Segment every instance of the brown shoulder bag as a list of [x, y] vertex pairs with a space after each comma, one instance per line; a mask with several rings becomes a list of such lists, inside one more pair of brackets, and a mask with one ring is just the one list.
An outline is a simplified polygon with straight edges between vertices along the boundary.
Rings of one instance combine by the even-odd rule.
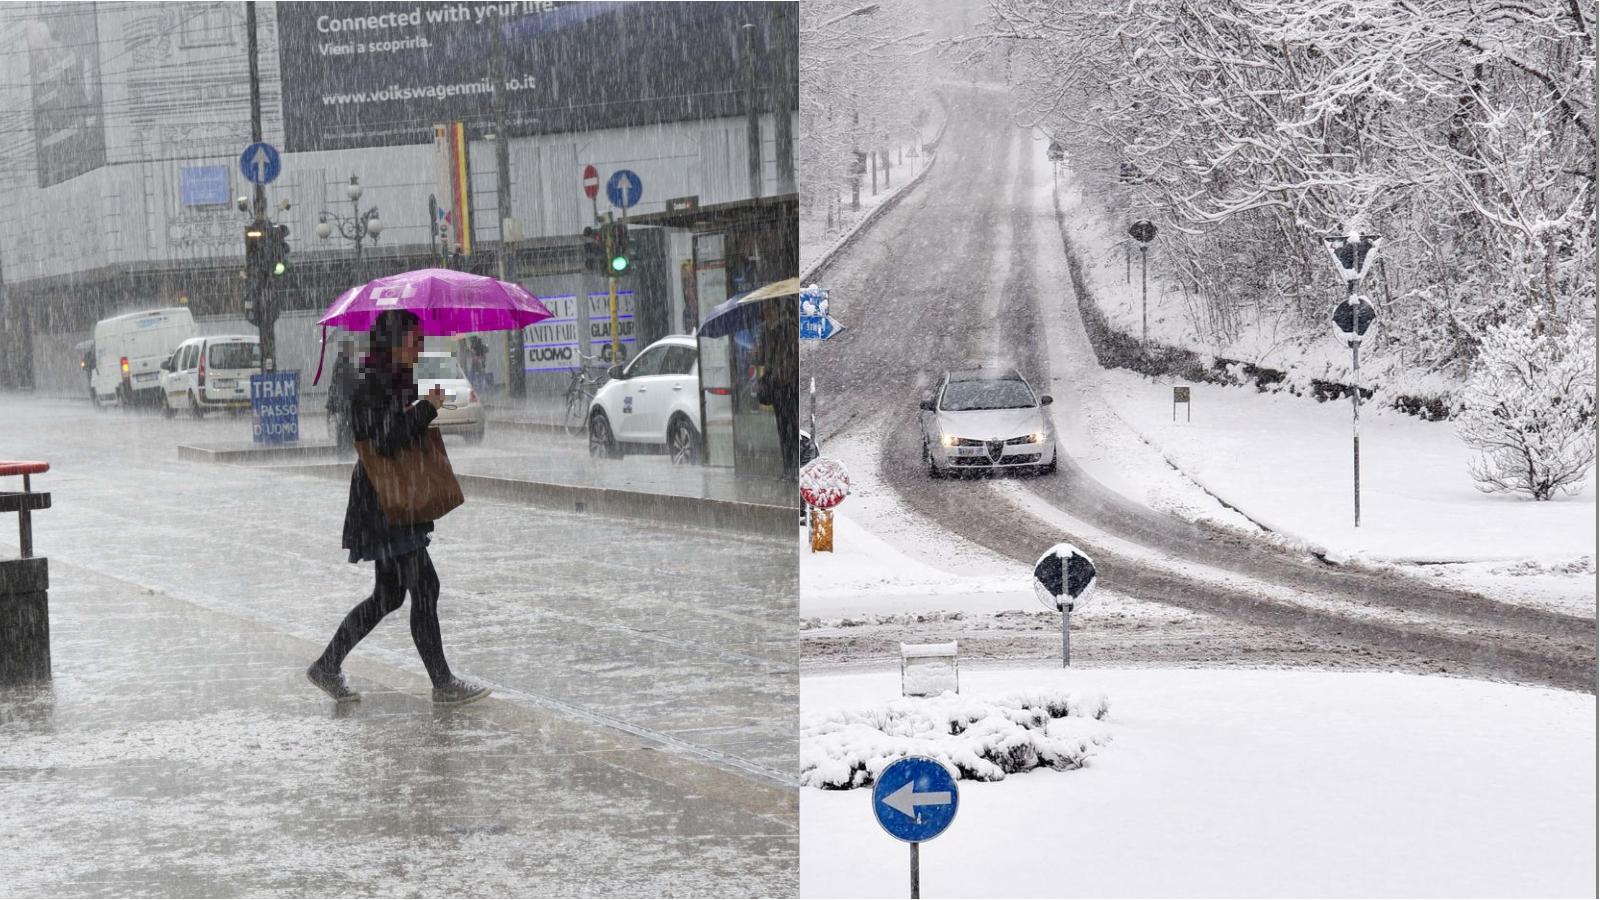
[[437, 429], [429, 428], [420, 440], [407, 446], [392, 458], [383, 456], [367, 441], [356, 442], [356, 448], [360, 462], [373, 486], [387, 520], [393, 525], [407, 525], [435, 521], [464, 503], [464, 496], [450, 464], [441, 435]]

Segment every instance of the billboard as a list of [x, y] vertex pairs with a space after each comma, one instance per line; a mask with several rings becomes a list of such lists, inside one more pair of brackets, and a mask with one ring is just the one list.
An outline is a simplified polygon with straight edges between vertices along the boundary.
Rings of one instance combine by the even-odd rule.
[[[527, 372], [571, 371], [580, 365], [579, 353], [602, 358], [610, 349], [610, 304], [608, 292], [590, 292], [588, 296], [588, 317], [581, 317], [580, 299], [575, 294], [540, 298], [554, 316], [524, 329], [525, 367]], [[617, 291], [619, 341], [624, 361], [631, 358], [638, 340], [635, 321], [635, 293], [630, 290]], [[579, 335], [587, 331], [589, 348], [582, 349], [583, 341]]]
[[47, 187], [81, 175], [107, 163], [98, 48], [97, 4], [30, 4], [23, 26], [27, 46], [33, 101], [33, 131], [39, 187]]
[[[795, 3], [741, 2], [718, 3], [536, 2], [499, 3], [287, 2], [277, 4], [286, 150], [301, 151], [431, 142], [437, 122], [464, 121], [475, 134], [491, 121], [495, 81], [504, 85], [506, 125], [512, 135], [578, 131], [740, 115], [745, 105], [744, 25], [750, 24], [757, 84], [770, 86], [773, 71], [793, 72], [799, 48], [778, 16], [795, 17]], [[791, 38], [774, 42], [775, 32]]]

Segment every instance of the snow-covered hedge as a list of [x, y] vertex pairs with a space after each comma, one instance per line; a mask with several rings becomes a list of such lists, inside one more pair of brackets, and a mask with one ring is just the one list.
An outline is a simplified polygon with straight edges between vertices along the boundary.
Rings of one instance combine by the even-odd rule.
[[834, 710], [802, 716], [800, 753], [802, 785], [826, 789], [847, 789], [871, 785], [887, 765], [909, 754], [936, 758], [955, 770], [962, 779], [999, 782], [1008, 774], [1044, 767], [1063, 770], [1082, 768], [1091, 754], [1110, 737], [1102, 722], [1109, 710], [1105, 696], [1097, 693], [1080, 695], [1064, 691], [1040, 691], [993, 698], [977, 698], [946, 693], [937, 697], [897, 700], [877, 706]]

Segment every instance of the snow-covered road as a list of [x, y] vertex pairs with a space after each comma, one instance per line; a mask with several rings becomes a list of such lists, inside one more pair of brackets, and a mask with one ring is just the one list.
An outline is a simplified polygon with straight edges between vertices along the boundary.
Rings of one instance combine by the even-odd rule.
[[[855, 462], [872, 468], [907, 514], [929, 524], [937, 542], [984, 548], [1002, 559], [1025, 563], [1065, 535], [1092, 553], [1101, 565], [1103, 588], [1113, 593], [1202, 612], [1229, 624], [1177, 662], [1207, 664], [1249, 649], [1277, 663], [1318, 662], [1330, 651], [1376, 666], [1439, 671], [1593, 690], [1596, 655], [1593, 618], [1507, 603], [1385, 571], [1335, 567], [1298, 549], [1278, 545], [1188, 481], [1120, 423], [1099, 394], [1099, 371], [1080, 324], [1050, 193], [1043, 143], [1019, 135], [992, 91], [951, 91], [951, 119], [939, 165], [833, 262], [821, 279], [832, 294], [833, 314], [850, 328], [841, 336], [806, 350], [801, 366], [819, 384], [818, 430], [826, 453], [837, 442], [864, 441], [869, 449]], [[953, 364], [984, 360], [1006, 361], [1059, 400], [1054, 409], [1063, 442], [1060, 474], [1053, 477], [930, 481], [920, 466], [915, 407], [934, 377]], [[802, 643], [804, 655], [822, 649], [819, 632]], [[851, 656], [849, 648], [829, 643], [828, 659]], [[1149, 493], [1165, 498], [1154, 510]]]

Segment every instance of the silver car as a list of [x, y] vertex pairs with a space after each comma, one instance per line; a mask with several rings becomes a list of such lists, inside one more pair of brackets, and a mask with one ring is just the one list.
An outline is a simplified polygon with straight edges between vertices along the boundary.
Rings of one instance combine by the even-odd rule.
[[937, 478], [956, 471], [993, 471], [1026, 469], [1046, 475], [1055, 472], [1057, 448], [1054, 430], [1043, 408], [1052, 402], [1050, 395], [1038, 396], [1024, 378], [1015, 370], [978, 368], [946, 371], [933, 398], [921, 402], [922, 453], [930, 475]]

